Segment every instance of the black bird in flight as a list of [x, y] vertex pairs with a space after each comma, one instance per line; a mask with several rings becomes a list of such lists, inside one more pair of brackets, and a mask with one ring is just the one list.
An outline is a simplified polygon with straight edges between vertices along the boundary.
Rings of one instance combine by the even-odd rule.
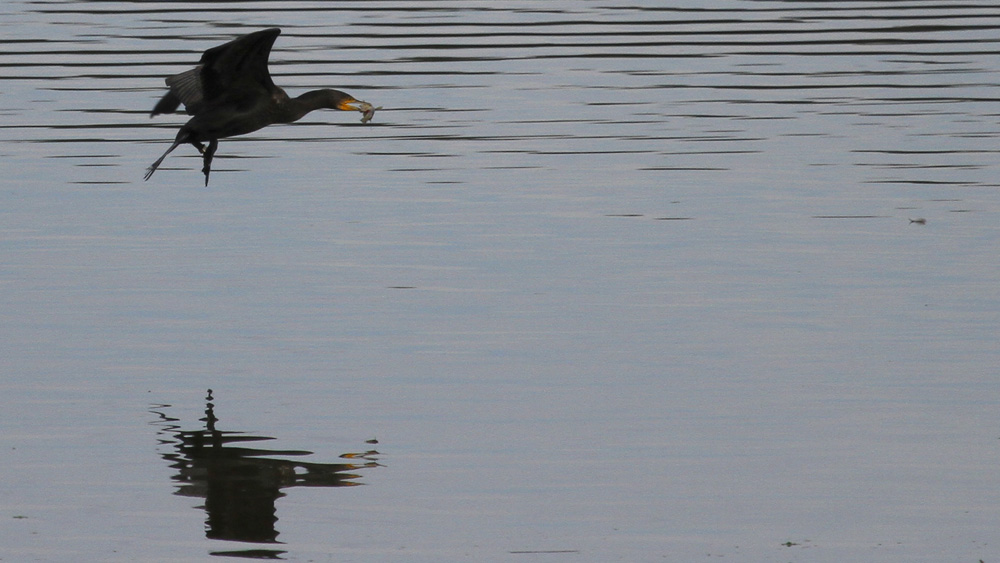
[[377, 108], [338, 90], [326, 89], [310, 91], [291, 99], [283, 89], [275, 85], [268, 70], [268, 59], [273, 43], [281, 32], [280, 28], [271, 28], [244, 35], [228, 43], [206, 50], [195, 68], [166, 78], [165, 82], [170, 89], [154, 107], [150, 116], [175, 112], [182, 102], [187, 113], [193, 116], [178, 132], [173, 144], [146, 170], [145, 179], [149, 179], [167, 155], [181, 144], [190, 143], [203, 154], [205, 182], [208, 186], [211, 163], [220, 139], [250, 133], [272, 124], [295, 122], [313, 110], [321, 108], [363, 112], [362, 122], [369, 122]]

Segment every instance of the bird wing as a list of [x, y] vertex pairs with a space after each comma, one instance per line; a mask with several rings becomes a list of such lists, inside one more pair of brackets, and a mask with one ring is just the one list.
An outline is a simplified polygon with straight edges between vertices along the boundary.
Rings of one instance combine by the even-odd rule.
[[199, 65], [192, 69], [166, 78], [170, 90], [153, 110], [153, 114], [173, 112], [183, 102], [188, 114], [197, 114], [205, 107], [223, 102], [240, 105], [243, 101], [252, 102], [263, 96], [269, 97], [275, 87], [268, 70], [269, 54], [274, 42], [281, 31], [277, 28], [270, 28], [242, 36], [232, 41], [209, 49], [203, 53]]
[[[191, 114], [195, 112], [191, 110], [204, 100], [204, 90], [200, 76], [203, 66], [199, 66], [179, 74], [168, 77], [165, 81], [170, 88], [170, 92], [166, 94], [157, 107], [162, 104], [166, 104], [168, 99], [174, 104], [173, 109], [175, 110], [178, 102], [182, 102]], [[164, 112], [159, 112], [154, 109], [154, 113], [166, 113]]]
[[206, 50], [201, 59], [199, 76], [201, 92], [204, 100], [213, 104], [217, 99], [244, 92], [251, 95], [257, 95], [261, 90], [269, 95], [275, 87], [268, 70], [269, 55], [274, 42], [281, 32], [280, 28], [271, 28], [245, 35], [225, 44]]

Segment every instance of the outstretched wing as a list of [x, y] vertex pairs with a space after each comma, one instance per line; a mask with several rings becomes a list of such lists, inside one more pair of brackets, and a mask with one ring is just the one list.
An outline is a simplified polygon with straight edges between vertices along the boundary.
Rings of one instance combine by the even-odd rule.
[[256, 100], [262, 95], [269, 96], [275, 87], [268, 70], [269, 55], [274, 42], [281, 32], [280, 28], [270, 28], [245, 35], [204, 52], [199, 65], [192, 69], [167, 78], [166, 83], [171, 89], [153, 109], [152, 115], [173, 112], [183, 102], [188, 114], [197, 114], [204, 107], [225, 101], [238, 105], [241, 99]]
[[274, 85], [268, 70], [269, 55], [274, 42], [281, 32], [280, 28], [271, 28], [245, 35], [230, 42], [207, 50], [203, 55], [200, 62], [201, 69], [200, 74], [201, 88], [204, 99], [210, 103], [221, 97], [227, 96], [238, 88], [256, 88], [270, 93]]

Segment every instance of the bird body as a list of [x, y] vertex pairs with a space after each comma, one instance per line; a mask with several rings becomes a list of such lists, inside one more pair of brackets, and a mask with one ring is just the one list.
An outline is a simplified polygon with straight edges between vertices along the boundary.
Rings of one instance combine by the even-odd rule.
[[165, 79], [169, 90], [154, 107], [150, 116], [174, 112], [183, 102], [186, 112], [193, 117], [181, 127], [171, 147], [147, 169], [145, 180], [149, 179], [166, 156], [181, 144], [192, 144], [203, 154], [205, 181], [207, 187], [211, 164], [219, 139], [250, 133], [272, 124], [294, 122], [316, 109], [356, 110], [364, 114], [363, 121], [367, 122], [376, 108], [341, 91], [329, 89], [314, 90], [291, 99], [283, 89], [274, 84], [268, 70], [268, 58], [274, 42], [280, 33], [279, 28], [270, 28], [245, 35], [227, 43], [205, 51], [197, 67]]

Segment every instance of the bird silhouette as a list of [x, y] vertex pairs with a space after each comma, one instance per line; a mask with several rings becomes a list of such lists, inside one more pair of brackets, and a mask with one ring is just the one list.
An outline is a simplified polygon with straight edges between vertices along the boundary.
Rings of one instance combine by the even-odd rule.
[[146, 171], [145, 180], [149, 179], [168, 155], [181, 144], [192, 144], [203, 156], [203, 171], [207, 187], [213, 158], [220, 139], [250, 133], [272, 124], [294, 122], [316, 109], [331, 109], [363, 112], [362, 123], [369, 122], [377, 108], [346, 93], [332, 89], [313, 90], [291, 99], [283, 89], [275, 85], [268, 70], [268, 60], [271, 49], [281, 30], [276, 27], [247, 34], [205, 51], [195, 68], [166, 78], [165, 82], [170, 89], [154, 107], [149, 117], [174, 112], [183, 103], [187, 113], [193, 116], [178, 132], [171, 146]]

